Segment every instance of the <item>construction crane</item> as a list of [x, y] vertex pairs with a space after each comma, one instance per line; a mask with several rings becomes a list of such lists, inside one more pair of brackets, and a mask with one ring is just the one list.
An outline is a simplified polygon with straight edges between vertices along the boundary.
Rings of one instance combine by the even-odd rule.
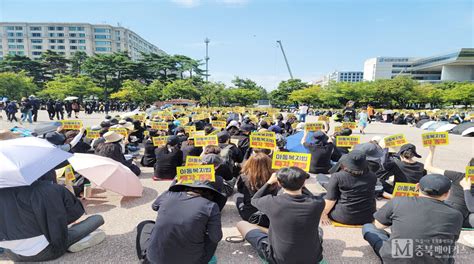
[[276, 42], [278, 43], [281, 49], [284, 59], [285, 60], [288, 71], [291, 78], [292, 80], [293, 78], [293, 76], [285, 53], [284, 50], [281, 40], [277, 40]]

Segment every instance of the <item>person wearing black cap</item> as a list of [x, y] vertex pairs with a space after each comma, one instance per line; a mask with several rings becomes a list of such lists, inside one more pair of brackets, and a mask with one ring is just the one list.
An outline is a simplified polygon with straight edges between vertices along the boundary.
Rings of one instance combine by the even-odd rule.
[[153, 180], [165, 179], [169, 180], [173, 179], [176, 175], [176, 167], [183, 165], [183, 154], [179, 147], [180, 139], [176, 136], [169, 136], [168, 140], [166, 145], [155, 150], [156, 159], [156, 163], [154, 167], [154, 175]]
[[152, 209], [158, 212], [156, 223], [152, 221], [146, 221], [139, 224], [137, 228], [137, 250], [138, 258], [146, 263], [187, 264], [207, 264], [213, 257], [219, 241], [222, 239], [221, 218], [220, 208], [224, 206], [226, 199], [222, 194], [217, 191], [207, 182], [196, 182], [189, 184], [176, 184], [171, 186], [168, 191], [160, 195], [152, 205]]
[[251, 153], [250, 144], [250, 133], [255, 130], [255, 127], [251, 124], [242, 124], [240, 127], [240, 131], [239, 135], [235, 136], [232, 136], [232, 138], [238, 139], [238, 143], [237, 146], [240, 150], [243, 156], [244, 160], [248, 159]]
[[[460, 211], [463, 215], [464, 220], [463, 227], [474, 228], [474, 212], [470, 212], [470, 211], [466, 203], [466, 193], [474, 193], [474, 188], [471, 186], [470, 190], [464, 190], [460, 183], [465, 177], [465, 173], [449, 170], [445, 170], [434, 166], [433, 162], [435, 150], [435, 146], [431, 146], [430, 150], [425, 162], [425, 168], [428, 172], [433, 173], [441, 174], [447, 177], [452, 181], [452, 185], [449, 197], [447, 198], [446, 203], [450, 205]], [[474, 166], [474, 158], [471, 159], [466, 166]]]
[[156, 162], [156, 158], [155, 151], [157, 147], [153, 145], [153, 137], [157, 136], [158, 131], [152, 128], [149, 132], [149, 137], [145, 139], [144, 143], [144, 153], [141, 159], [141, 165], [145, 167], [154, 167], [154, 166]]
[[[269, 218], [270, 225], [267, 233], [257, 226], [246, 221], [242, 221], [237, 224], [237, 229], [242, 235], [257, 251], [259, 256], [269, 263], [318, 263], [323, 259], [322, 252], [322, 229], [319, 228], [319, 220], [324, 207], [324, 201], [320, 196], [315, 196], [307, 189], [303, 186], [306, 180], [310, 175], [299, 168], [293, 167], [281, 169], [272, 175], [268, 181], [256, 192], [252, 198], [251, 203], [255, 207]], [[284, 189], [277, 196], [273, 195], [276, 183]]]
[[326, 225], [330, 224], [330, 219], [343, 224], [358, 225], [373, 222], [373, 214], [376, 210], [375, 195], [376, 176], [368, 170], [366, 155], [362, 152], [358, 150], [353, 150], [348, 154], [344, 155], [341, 159], [340, 171], [332, 174], [326, 187], [327, 193], [325, 197], [326, 205], [321, 219], [322, 223]]
[[393, 188], [397, 182], [410, 183], [418, 183], [422, 177], [428, 174], [424, 168], [424, 164], [416, 161], [413, 157], [420, 158], [422, 157], [416, 151], [416, 146], [409, 143], [402, 146], [401, 147], [398, 153], [399, 158], [386, 159], [383, 165], [383, 169], [385, 170], [385, 177], [392, 175], [394, 175], [393, 186], [382, 179], [382, 184], [385, 192], [384, 197], [390, 197], [393, 192]]
[[[445, 176], [438, 174], [430, 174], [423, 177], [416, 185], [419, 190], [419, 197], [396, 197], [388, 202], [374, 214], [375, 223], [365, 224], [362, 230], [364, 238], [371, 246], [384, 263], [454, 263], [453, 254], [455, 250], [455, 244], [459, 237], [463, 221], [463, 216], [459, 211], [443, 202], [448, 198], [452, 182]], [[387, 233], [384, 229], [391, 227], [391, 234]]]
[[196, 147], [194, 144], [194, 137], [190, 136], [189, 136], [186, 141], [183, 141], [181, 145], [181, 150], [183, 154], [183, 161], [186, 161], [187, 156], [199, 156], [202, 154], [203, 150], [203, 148], [201, 147]]
[[306, 140], [308, 135], [308, 131], [306, 129], [300, 143], [311, 153], [310, 173], [317, 173], [328, 174], [331, 167], [331, 155], [333, 151], [334, 147], [333, 143], [328, 141], [328, 136], [322, 131], [317, 131], [313, 133], [313, 142], [307, 144]]

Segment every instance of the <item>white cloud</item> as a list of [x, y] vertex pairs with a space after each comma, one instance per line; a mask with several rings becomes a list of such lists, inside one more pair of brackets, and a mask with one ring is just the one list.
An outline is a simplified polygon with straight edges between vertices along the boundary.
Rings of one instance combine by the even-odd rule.
[[190, 8], [195, 7], [199, 5], [200, 5], [200, 0], [171, 0], [172, 2], [177, 4], [183, 7]]

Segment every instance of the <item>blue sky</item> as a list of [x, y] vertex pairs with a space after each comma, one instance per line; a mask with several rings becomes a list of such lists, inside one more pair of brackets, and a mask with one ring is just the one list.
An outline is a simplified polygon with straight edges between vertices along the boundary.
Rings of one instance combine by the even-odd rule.
[[405, 56], [420, 57], [440, 54], [464, 47], [474, 47], [474, 12], [472, 0], [400, 0], [396, 1], [382, 0], [187, 0], [0, 0], [0, 21], [17, 22], [78, 22], [120, 24], [131, 29], [170, 54], [182, 54], [198, 59], [203, 59], [205, 55], [204, 37], [210, 37], [210, 67], [211, 80], [228, 83], [236, 75], [252, 79], [270, 91], [281, 81], [289, 78], [281, 52], [276, 44], [276, 40], [282, 40], [294, 77], [309, 81], [316, 79], [323, 74], [335, 70], [363, 70], [364, 59], [379, 56]]

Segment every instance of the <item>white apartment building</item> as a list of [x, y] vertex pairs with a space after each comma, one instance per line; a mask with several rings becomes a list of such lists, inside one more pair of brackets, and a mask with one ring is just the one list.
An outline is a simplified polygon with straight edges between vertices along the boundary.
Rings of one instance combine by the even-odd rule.
[[464, 48], [451, 53], [424, 58], [404, 57], [381, 57], [371, 58], [365, 61], [364, 66], [364, 80], [371, 81], [381, 79], [392, 79], [400, 75], [405, 75], [410, 76], [414, 79], [422, 82], [457, 81], [474, 81], [474, 48]]
[[0, 22], [0, 60], [7, 55], [22, 55], [27, 56], [33, 59], [39, 59], [42, 53], [48, 50], [54, 51], [69, 57], [77, 51], [84, 51], [89, 55], [127, 51], [132, 59], [136, 60], [140, 58], [140, 53], [150, 53], [165, 54], [162, 50], [147, 41], [132, 31], [120, 26], [116, 27], [104, 24], [72, 23], [28, 23]]
[[363, 75], [364, 73], [360, 71], [335, 71], [321, 77], [313, 82], [313, 84], [322, 86], [326, 86], [327, 85], [331, 82], [359, 82], [363, 80]]

